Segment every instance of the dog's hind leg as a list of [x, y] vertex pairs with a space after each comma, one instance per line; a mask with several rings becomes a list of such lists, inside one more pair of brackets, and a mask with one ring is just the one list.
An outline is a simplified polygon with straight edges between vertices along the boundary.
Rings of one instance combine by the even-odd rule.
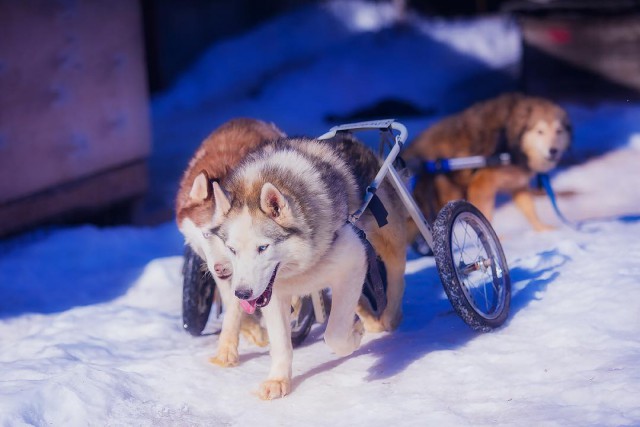
[[434, 179], [435, 192], [434, 195], [435, 200], [437, 200], [436, 207], [430, 220], [432, 225], [440, 211], [449, 201], [460, 199], [464, 199], [465, 195], [462, 189], [459, 185], [455, 184], [451, 177], [447, 175], [437, 175]]
[[383, 257], [385, 261], [388, 282], [386, 294], [387, 296], [387, 305], [380, 319], [383, 326], [386, 331], [391, 331], [396, 329], [402, 320], [402, 308], [405, 285], [404, 276], [406, 264], [406, 251], [404, 247], [399, 249], [389, 248], [390, 253]]
[[385, 309], [378, 319], [366, 311], [360, 303], [358, 314], [362, 318], [366, 332], [375, 332], [392, 331], [398, 327], [402, 319], [402, 303], [405, 287], [404, 277], [406, 262], [406, 248], [404, 234], [406, 230], [404, 226], [404, 217], [399, 213], [391, 214], [389, 223], [381, 228], [368, 222], [368, 238], [385, 265], [387, 284], [386, 292], [387, 304]]
[[364, 247], [350, 225], [346, 225], [340, 232], [338, 238], [334, 244], [335, 249], [329, 261], [332, 268], [329, 280], [332, 294], [331, 309], [326, 330], [324, 336], [325, 342], [338, 356], [347, 356], [359, 347], [364, 331], [363, 323], [356, 316], [356, 309], [361, 293], [366, 274], [366, 255]]
[[495, 207], [495, 203], [497, 192], [497, 185], [495, 175], [491, 169], [483, 169], [474, 174], [467, 191], [467, 200], [479, 209], [486, 218], [490, 221], [492, 220]]
[[264, 347], [268, 345], [269, 341], [268, 334], [265, 328], [260, 325], [259, 319], [251, 315], [242, 313], [240, 332], [245, 339], [254, 344], [260, 347]]
[[291, 340], [291, 325], [290, 320], [291, 298], [280, 295], [275, 289], [270, 302], [270, 304], [263, 308], [263, 312], [269, 333], [271, 346], [270, 350], [271, 360], [271, 367], [269, 375], [266, 381], [261, 384], [258, 393], [259, 397], [264, 400], [270, 400], [280, 398], [285, 396], [290, 392], [291, 386], [293, 348]]

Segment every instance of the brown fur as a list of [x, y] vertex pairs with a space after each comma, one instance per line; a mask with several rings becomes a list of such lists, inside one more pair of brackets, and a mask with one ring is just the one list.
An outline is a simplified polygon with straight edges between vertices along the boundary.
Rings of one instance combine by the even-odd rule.
[[[436, 175], [418, 172], [414, 196], [418, 205], [427, 219], [433, 221], [438, 212], [448, 201], [463, 198], [477, 206], [488, 219], [492, 218], [497, 192], [506, 192], [512, 195], [516, 204], [524, 214], [535, 230], [540, 231], [550, 228], [540, 221], [534, 209], [529, 183], [536, 172], [545, 172], [554, 167], [570, 141], [570, 124], [566, 112], [554, 103], [545, 99], [510, 93], [472, 106], [460, 113], [445, 118], [420, 134], [403, 153], [405, 160], [430, 160], [480, 155], [491, 156], [506, 149], [511, 154], [513, 165], [490, 167], [475, 170], [471, 169]], [[550, 160], [544, 157], [548, 154], [547, 144], [558, 151], [554, 158]], [[412, 223], [410, 237], [416, 236], [417, 228]]]
[[211, 133], [203, 142], [192, 158], [182, 178], [176, 200], [176, 219], [179, 226], [186, 217], [190, 218], [196, 225], [200, 225], [210, 220], [214, 207], [210, 189], [208, 195], [205, 200], [193, 200], [189, 195], [195, 179], [201, 172], [206, 172], [208, 179], [223, 180], [246, 154], [264, 141], [278, 138], [285, 135], [274, 125], [257, 120], [245, 118], [238, 118], [226, 122]]
[[374, 249], [385, 265], [387, 277], [387, 306], [378, 320], [371, 313], [367, 300], [362, 297], [357, 312], [363, 322], [366, 332], [392, 331], [398, 327], [402, 319], [402, 303], [405, 287], [404, 275], [406, 266], [406, 250], [408, 215], [397, 195], [390, 185], [382, 184], [377, 193], [389, 212], [389, 223], [380, 229], [375, 220], [367, 214], [362, 217], [357, 225], [362, 227]]
[[[275, 125], [248, 118], [238, 118], [225, 123], [212, 132], [203, 142], [192, 158], [181, 180], [176, 200], [176, 218], [178, 226], [185, 237], [186, 242], [204, 259], [204, 255], [201, 249], [190, 234], [188, 223], [191, 222], [200, 228], [212, 220], [215, 206], [212, 195], [212, 186], [209, 179], [224, 179], [248, 152], [264, 141], [279, 138], [285, 135]], [[261, 346], [267, 345], [268, 339], [264, 330], [253, 316], [242, 315], [237, 319], [236, 329], [222, 331], [220, 337], [219, 354], [235, 354], [235, 357], [214, 357], [211, 362], [226, 366], [237, 363], [238, 334], [242, 333], [249, 341]], [[238, 301], [227, 293], [227, 280], [231, 272], [226, 262], [215, 265], [212, 271], [225, 304], [238, 304]], [[193, 198], [194, 181], [201, 173], [205, 174], [204, 190]]]
[[[366, 234], [367, 238], [385, 265], [387, 276], [387, 306], [378, 320], [372, 313], [368, 301], [362, 296], [356, 313], [362, 319], [366, 332], [374, 332], [391, 331], [398, 327], [402, 319], [402, 301], [405, 287], [404, 276], [406, 264], [406, 256], [407, 222], [409, 215], [397, 194], [388, 180], [383, 180], [376, 193], [384, 205], [388, 213], [387, 224], [380, 228], [371, 212], [368, 208], [355, 225], [361, 228]], [[343, 158], [347, 159], [356, 176], [361, 193], [355, 204], [350, 205], [351, 213], [355, 212], [363, 202], [366, 189], [380, 169], [382, 161], [371, 154], [371, 150], [351, 136], [338, 135], [331, 143]]]

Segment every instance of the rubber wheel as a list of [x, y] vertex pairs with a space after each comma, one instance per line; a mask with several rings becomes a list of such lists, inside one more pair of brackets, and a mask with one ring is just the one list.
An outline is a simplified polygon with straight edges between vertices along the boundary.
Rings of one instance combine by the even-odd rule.
[[309, 333], [313, 324], [315, 323], [315, 317], [312, 300], [310, 296], [302, 296], [292, 302], [291, 327], [291, 340], [293, 347], [297, 347], [305, 340]]
[[204, 262], [187, 244], [185, 248], [183, 270], [183, 289], [182, 312], [183, 326], [185, 330], [194, 336], [199, 336], [204, 329], [209, 317], [213, 301], [214, 293], [216, 284], [214, 279], [208, 271]]
[[509, 269], [499, 239], [489, 222], [475, 206], [463, 200], [450, 202], [439, 212], [433, 227], [434, 251], [437, 268], [446, 293], [453, 307], [466, 323], [475, 330], [488, 331], [501, 326], [507, 319], [510, 307], [511, 287]]

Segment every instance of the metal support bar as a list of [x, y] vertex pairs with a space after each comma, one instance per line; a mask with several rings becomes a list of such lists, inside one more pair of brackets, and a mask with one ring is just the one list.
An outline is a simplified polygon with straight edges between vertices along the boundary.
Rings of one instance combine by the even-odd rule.
[[433, 250], [433, 236], [431, 227], [421, 212], [399, 174], [391, 164], [389, 171], [390, 181], [404, 204], [423, 237], [431, 249]]
[[450, 170], [455, 170], [475, 168], [480, 168], [489, 166], [508, 165], [511, 161], [510, 155], [507, 153], [502, 153], [495, 158], [491, 157], [477, 156], [473, 156], [447, 159]]
[[354, 130], [386, 130], [390, 128], [394, 123], [394, 119], [387, 119], [381, 120], [369, 121], [345, 124], [337, 126], [332, 127], [328, 132], [317, 138], [320, 139], [327, 139], [331, 138], [335, 136], [337, 132], [341, 131]]
[[387, 156], [376, 176], [368, 188], [366, 193], [364, 202], [357, 211], [349, 216], [349, 221], [354, 225], [366, 209], [382, 181], [388, 172], [400, 151], [401, 147], [400, 143], [396, 142]]
[[390, 176], [390, 182], [398, 194], [428, 245], [433, 249], [433, 239], [431, 227], [425, 219], [399, 174], [392, 165], [399, 154], [408, 135], [407, 129], [403, 124], [396, 122], [392, 119], [383, 120], [345, 124], [331, 128], [330, 131], [320, 136], [318, 139], [329, 139], [333, 137], [340, 131], [355, 130], [376, 129], [393, 133], [392, 130], [398, 131], [400, 135], [395, 135], [395, 142], [374, 179], [367, 189], [363, 203], [358, 210], [349, 216], [349, 223], [355, 224], [366, 209], [378, 188], [381, 183], [388, 173]]

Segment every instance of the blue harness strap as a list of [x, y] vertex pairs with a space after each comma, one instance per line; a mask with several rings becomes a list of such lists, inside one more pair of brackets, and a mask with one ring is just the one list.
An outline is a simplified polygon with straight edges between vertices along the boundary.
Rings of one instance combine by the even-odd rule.
[[544, 189], [550, 200], [553, 208], [556, 214], [561, 221], [566, 225], [574, 229], [578, 229], [578, 225], [570, 221], [562, 214], [558, 205], [556, 196], [551, 185], [550, 179], [548, 174], [538, 174], [537, 179], [540, 186]]
[[[409, 179], [408, 184], [410, 191], [413, 192], [417, 182], [417, 173], [422, 172], [433, 175], [452, 172], [457, 170], [468, 169], [475, 169], [484, 167], [499, 166], [507, 165], [511, 164], [511, 156], [507, 153], [500, 153], [497, 155], [488, 157], [474, 156], [448, 159], [442, 158], [435, 160], [428, 160], [410, 165], [414, 172]], [[538, 174], [537, 178], [539, 186], [544, 189], [550, 200], [553, 207], [554, 211], [562, 223], [574, 229], [579, 229], [578, 225], [568, 220], [561, 212], [558, 205], [556, 196], [552, 188], [548, 174]]]
[[429, 160], [425, 161], [423, 165], [426, 172], [432, 174], [437, 174], [451, 172], [452, 170], [448, 159], [444, 158], [433, 160]]
[[465, 169], [476, 169], [481, 168], [507, 165], [511, 164], [511, 155], [505, 151], [492, 156], [479, 156], [481, 155], [452, 158], [440, 158], [433, 160], [426, 160], [422, 162], [422, 167], [423, 171], [429, 174], [442, 174]]

